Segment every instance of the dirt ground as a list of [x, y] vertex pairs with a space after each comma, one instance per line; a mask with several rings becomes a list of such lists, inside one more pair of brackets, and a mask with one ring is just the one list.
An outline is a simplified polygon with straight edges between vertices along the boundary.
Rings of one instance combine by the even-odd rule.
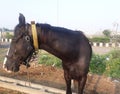
[[[65, 82], [63, 74], [63, 70], [61, 69], [55, 68], [51, 66], [48, 66], [41, 65], [37, 66], [33, 66], [28, 69], [27, 70], [25, 66], [21, 66], [21, 68], [19, 72], [17, 73], [10, 73], [12, 74], [6, 73], [1, 67], [0, 70], [0, 75], [1, 75], [14, 78], [22, 80], [26, 81], [24, 82], [28, 81], [29, 78], [30, 80], [30, 82], [34, 82], [35, 83], [44, 85], [57, 88], [62, 89], [66, 90], [65, 89]], [[120, 94], [120, 87], [117, 87], [119, 86], [120, 86], [120, 83], [118, 86], [114, 83], [113, 82], [111, 78], [108, 78], [103, 76], [93, 75], [89, 74], [88, 77], [87, 83], [85, 89], [85, 93], [83, 94]], [[0, 92], [4, 91], [4, 90], [8, 93], [0, 93], [1, 94], [25, 94], [19, 92], [6, 89], [6, 91], [4, 88], [0, 88]], [[13, 92], [11, 93], [8, 92]], [[28, 73], [29, 71], [29, 75]]]
[[[24, 80], [25, 82], [28, 81], [29, 77], [30, 78], [30, 82], [34, 82], [35, 83], [44, 85], [48, 86], [52, 87], [51, 86], [56, 88], [65, 89], [65, 83], [63, 75], [63, 70], [51, 67], [52, 66], [45, 66], [31, 67], [28, 69], [27, 70], [25, 66], [21, 66], [21, 68], [19, 72], [17, 73], [12, 73], [10, 74], [6, 72], [2, 69], [0, 67], [0, 75], [9, 77], [17, 79]], [[29, 75], [28, 73], [29, 71]], [[8, 92], [7, 94], [9, 94]], [[13, 92], [12, 94], [14, 94]]]
[[108, 47], [92, 47], [93, 52], [96, 54], [101, 54], [99, 55], [105, 54], [109, 52], [114, 49], [116, 48]]
[[0, 94], [26, 94], [21, 92], [20, 92], [8, 89], [0, 87]]
[[[3, 70], [2, 65], [2, 61], [0, 64], [0, 74], [1, 76], [5, 76], [17, 79], [24, 80], [25, 82], [28, 81], [29, 78], [30, 82], [34, 82], [35, 83], [44, 85], [57, 88], [62, 89], [66, 90], [65, 89], [66, 87], [64, 78], [63, 74], [63, 70], [58, 68], [55, 68], [51, 66], [43, 66], [45, 65], [34, 66], [34, 65], [28, 69], [27, 70], [25, 66], [21, 66], [20, 72], [16, 73], [9, 74]], [[87, 82], [85, 88], [85, 93], [83, 94], [120, 94], [120, 84], [116, 82], [115, 82], [110, 78], [105, 77], [103, 76], [93, 75], [89, 74], [88, 77]], [[0, 87], [0, 94], [26, 94], [24, 93], [23, 93], [7, 89]], [[112, 49], [110, 48], [99, 48], [93, 47], [93, 51], [98, 54], [103, 54], [107, 53]]]

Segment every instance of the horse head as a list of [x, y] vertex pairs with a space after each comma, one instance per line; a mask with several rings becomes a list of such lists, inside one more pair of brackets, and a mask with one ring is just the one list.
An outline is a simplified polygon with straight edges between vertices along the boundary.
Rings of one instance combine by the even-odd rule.
[[31, 57], [34, 51], [34, 47], [32, 42], [33, 42], [30, 32], [31, 32], [31, 31], [30, 27], [31, 28], [29, 24], [26, 24], [25, 19], [25, 17], [21, 14], [20, 13], [19, 20], [19, 24], [15, 27], [14, 31], [14, 35], [11, 43], [6, 56], [4, 60], [3, 66], [5, 70], [9, 71], [7, 72], [13, 72], [11, 71], [15, 72], [19, 71], [19, 68], [21, 64], [27, 65], [27, 61], [29, 57]]

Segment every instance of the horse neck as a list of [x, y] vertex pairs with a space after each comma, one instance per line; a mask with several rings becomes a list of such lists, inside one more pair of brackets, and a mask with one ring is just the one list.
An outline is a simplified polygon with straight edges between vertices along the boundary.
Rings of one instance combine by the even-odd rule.
[[[42, 49], [60, 58], [60, 56], [57, 51], [54, 45], [52, 40], [54, 40], [56, 36], [54, 31], [52, 31], [48, 29], [48, 30], [40, 28], [38, 30], [37, 28], [38, 34], [38, 39], [39, 45], [39, 49]], [[40, 29], [41, 29], [41, 30], [40, 31]]]

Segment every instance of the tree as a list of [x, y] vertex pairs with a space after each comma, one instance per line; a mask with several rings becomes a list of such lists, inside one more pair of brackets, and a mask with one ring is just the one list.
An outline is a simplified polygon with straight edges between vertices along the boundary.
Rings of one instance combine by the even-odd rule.
[[5, 36], [7, 39], [10, 39], [14, 36], [8, 32], [7, 32]]
[[106, 37], [110, 37], [111, 31], [107, 29], [103, 31], [103, 33]]

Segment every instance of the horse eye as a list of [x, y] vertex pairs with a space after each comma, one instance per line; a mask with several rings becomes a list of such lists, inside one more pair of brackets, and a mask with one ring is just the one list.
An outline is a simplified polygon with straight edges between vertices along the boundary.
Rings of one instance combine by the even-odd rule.
[[30, 41], [30, 37], [29, 36], [25, 36], [25, 40]]

